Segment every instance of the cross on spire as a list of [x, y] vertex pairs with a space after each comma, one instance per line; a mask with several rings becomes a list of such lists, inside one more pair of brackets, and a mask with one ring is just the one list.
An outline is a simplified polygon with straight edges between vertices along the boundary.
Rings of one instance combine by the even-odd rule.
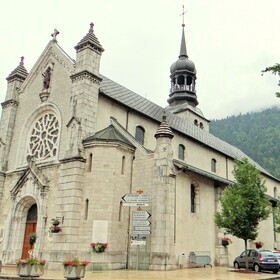
[[182, 14], [179, 15], [182, 16], [182, 26], [184, 27], [185, 26], [184, 21], [184, 17], [185, 13], [186, 13], [188, 12], [184, 10], [184, 6], [183, 4], [182, 9], [183, 10]]
[[20, 65], [24, 65], [24, 56], [21, 56], [21, 58]]
[[90, 26], [89, 32], [92, 33], [93, 33], [93, 29], [94, 25], [91, 21]]
[[56, 29], [54, 29], [54, 31], [51, 35], [53, 38], [52, 42], [53, 40], [53, 42], [57, 42], [57, 39], [56, 38], [59, 33], [60, 32]]

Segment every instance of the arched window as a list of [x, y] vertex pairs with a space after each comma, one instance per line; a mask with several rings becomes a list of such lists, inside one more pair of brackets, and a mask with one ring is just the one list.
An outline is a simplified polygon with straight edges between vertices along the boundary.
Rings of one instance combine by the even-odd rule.
[[125, 156], [123, 156], [122, 159], [121, 174], [123, 175], [124, 174], [125, 166]]
[[195, 213], [196, 211], [196, 202], [195, 204], [196, 196], [196, 192], [194, 184], [191, 184], [191, 191], [190, 195], [191, 203], [191, 213]]
[[87, 161], [87, 171], [90, 172], [92, 171], [92, 167], [93, 155], [94, 154], [90, 153], [88, 158]]
[[194, 121], [194, 125], [198, 126], [198, 120], [196, 118]]
[[278, 191], [276, 187], [274, 187], [274, 198], [277, 198], [278, 200]]
[[184, 76], [179, 76], [177, 80], [177, 83], [180, 85], [184, 85]]
[[88, 213], [89, 201], [87, 198], [85, 201], [85, 208], [84, 219], [87, 220], [88, 218]]
[[217, 164], [216, 159], [212, 158], [211, 161], [211, 170], [212, 172], [216, 172], [216, 166]]
[[200, 122], [200, 125], [199, 125], [202, 130], [204, 127], [202, 122]]
[[192, 80], [193, 80], [191, 76], [187, 76], [187, 85], [191, 85], [192, 84]]
[[28, 211], [27, 218], [27, 222], [36, 222], [37, 220], [37, 204], [33, 204]]
[[178, 150], [178, 158], [182, 160], [186, 159], [185, 158], [185, 149], [184, 145], [180, 144], [179, 143]]
[[144, 139], [145, 131], [143, 127], [139, 126], [137, 126], [136, 129], [135, 137], [138, 142], [143, 145], [144, 145]]

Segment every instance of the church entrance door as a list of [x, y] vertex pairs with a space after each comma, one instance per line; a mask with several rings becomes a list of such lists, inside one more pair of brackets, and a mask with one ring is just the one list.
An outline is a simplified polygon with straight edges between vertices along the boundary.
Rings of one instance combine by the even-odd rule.
[[33, 204], [28, 211], [26, 223], [25, 230], [23, 245], [22, 254], [22, 258], [25, 259], [29, 257], [28, 251], [32, 249], [33, 248], [29, 243], [29, 237], [30, 233], [34, 232], [34, 233], [36, 232], [37, 220], [37, 205], [35, 204]]

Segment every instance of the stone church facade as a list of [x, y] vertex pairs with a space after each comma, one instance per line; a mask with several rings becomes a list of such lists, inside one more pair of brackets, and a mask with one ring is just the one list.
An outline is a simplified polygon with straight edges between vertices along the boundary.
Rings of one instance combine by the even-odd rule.
[[[167, 270], [192, 266], [188, 259], [191, 252], [208, 252], [212, 265], [232, 265], [232, 260], [243, 248], [243, 242], [232, 237], [233, 245], [226, 247], [221, 246], [222, 231], [214, 225], [213, 216], [219, 207], [218, 199], [227, 185], [232, 184], [234, 179], [232, 173], [234, 159], [242, 160], [246, 156], [242, 151], [209, 134], [209, 121], [199, 109], [196, 91], [196, 65], [188, 58], [183, 25], [179, 58], [170, 67], [170, 91], [167, 108], [163, 108], [100, 74], [99, 69], [103, 48], [96, 36], [91, 23], [88, 33], [75, 45], [76, 55], [75, 60], [68, 56], [58, 44], [56, 31], [30, 72], [25, 69], [23, 58], [7, 78], [6, 98], [2, 103], [2, 113], [0, 127], [0, 256], [3, 263], [14, 263], [17, 259], [29, 256], [28, 234], [36, 231], [37, 239], [34, 249], [35, 255], [46, 260], [49, 268], [59, 269], [65, 259], [77, 256], [90, 261], [92, 269], [114, 269], [133, 268], [159, 270]], [[277, 237], [273, 231], [273, 216], [269, 218], [260, 225], [259, 238], [269, 250], [278, 245]], [[262, 173], [266, 181], [268, 197], [274, 206], [280, 185], [278, 180], [250, 159]], [[90, 242], [108, 243], [108, 247], [101, 253], [93, 252]], [[58, 219], [62, 230], [57, 233], [51, 232], [52, 219]], [[128, 197], [131, 201], [124, 199], [126, 194], [135, 194]]]

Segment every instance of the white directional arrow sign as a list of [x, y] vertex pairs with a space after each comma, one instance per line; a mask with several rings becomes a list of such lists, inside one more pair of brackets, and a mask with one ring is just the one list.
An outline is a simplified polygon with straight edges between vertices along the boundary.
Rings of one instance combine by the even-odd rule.
[[149, 195], [147, 194], [127, 194], [122, 197], [122, 198], [124, 202], [133, 203], [148, 203], [149, 201]]
[[133, 220], [146, 220], [152, 215], [146, 211], [134, 211], [133, 210], [132, 215]]
[[149, 231], [132, 231], [132, 234], [143, 235], [150, 235], [151, 232]]
[[132, 229], [132, 231], [150, 231], [150, 227], [148, 226], [133, 226]]
[[150, 205], [147, 203], [137, 203], [123, 202], [122, 204], [123, 206], [134, 207], [145, 207]]
[[150, 221], [146, 220], [133, 220], [132, 222], [132, 226], [148, 226], [152, 223]]

